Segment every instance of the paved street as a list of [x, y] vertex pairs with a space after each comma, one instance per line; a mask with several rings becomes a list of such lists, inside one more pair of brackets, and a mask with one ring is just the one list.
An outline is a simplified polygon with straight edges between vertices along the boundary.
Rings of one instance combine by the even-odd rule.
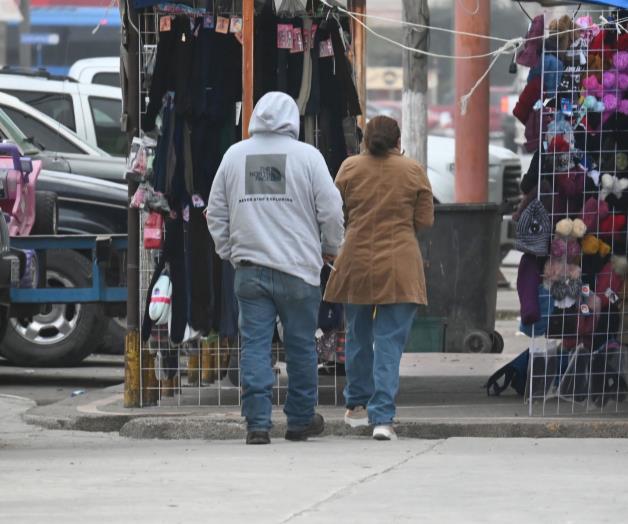
[[19, 415], [33, 403], [0, 395], [0, 522], [10, 524], [45, 523], [187, 523], [191, 522], [232, 523], [393, 523], [400, 522], [531, 523], [583, 523], [624, 522], [627, 508], [625, 489], [628, 440], [498, 439], [402, 440], [385, 444], [362, 438], [344, 439], [325, 438], [297, 444], [278, 439], [266, 447], [246, 447], [239, 441], [180, 441], [130, 440], [111, 434], [43, 430], [22, 423]]

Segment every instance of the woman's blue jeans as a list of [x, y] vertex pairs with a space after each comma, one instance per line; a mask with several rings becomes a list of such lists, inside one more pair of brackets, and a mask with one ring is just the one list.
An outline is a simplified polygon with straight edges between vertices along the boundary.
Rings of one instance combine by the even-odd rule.
[[290, 430], [301, 430], [310, 424], [314, 416], [317, 399], [318, 378], [315, 339], [321, 295], [320, 287], [308, 284], [302, 279], [270, 268], [254, 265], [237, 267], [235, 278], [235, 290], [239, 305], [239, 327], [242, 343], [240, 365], [242, 392], [242, 415], [246, 418], [248, 431], [267, 431], [271, 428], [272, 390], [275, 379], [271, 359], [271, 346], [278, 314], [283, 325], [284, 341], [288, 378], [288, 391], [284, 409]]
[[409, 335], [417, 310], [416, 304], [401, 303], [381, 305], [366, 305], [346, 304], [345, 311], [347, 324], [345, 353], [346, 381], [344, 392], [347, 408], [352, 409], [359, 405], [367, 407], [369, 422], [373, 425], [384, 425], [391, 424], [395, 415], [395, 398], [399, 389], [399, 370], [401, 357]]

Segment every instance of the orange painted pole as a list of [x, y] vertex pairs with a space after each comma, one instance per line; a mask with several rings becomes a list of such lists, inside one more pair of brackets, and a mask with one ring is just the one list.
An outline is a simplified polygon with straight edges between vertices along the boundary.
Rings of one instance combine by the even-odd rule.
[[[357, 91], [363, 114], [358, 119], [358, 125], [364, 130], [366, 121], [365, 112], [367, 98], [366, 79], [366, 31], [364, 27], [351, 18], [351, 29], [353, 38], [352, 47], [352, 58]], [[366, 0], [348, 0], [348, 10], [357, 13], [366, 14]], [[367, 22], [365, 18], [359, 17], [363, 22]]]
[[[455, 159], [455, 194], [457, 202], [481, 203], [488, 201], [488, 156], [489, 134], [489, 76], [482, 81], [468, 102], [466, 114], [462, 115], [460, 111], [460, 97], [468, 93], [488, 68], [490, 59], [488, 57], [473, 59], [456, 59], [456, 102], [455, 125], [456, 150]], [[455, 5], [455, 31], [490, 35], [490, 0], [456, 0]], [[487, 39], [464, 35], [455, 34], [455, 56], [466, 56], [484, 54], [490, 52], [490, 45]]]
[[249, 138], [248, 128], [250, 119], [253, 111], [254, 89], [254, 0], [243, 0], [243, 14], [242, 53], [243, 51], [242, 80], [243, 91], [242, 98], [242, 139]]

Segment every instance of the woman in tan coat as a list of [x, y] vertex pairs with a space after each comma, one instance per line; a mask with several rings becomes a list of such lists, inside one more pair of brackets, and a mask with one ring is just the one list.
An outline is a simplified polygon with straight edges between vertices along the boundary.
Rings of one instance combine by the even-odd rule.
[[347, 381], [344, 393], [347, 407], [345, 421], [353, 427], [374, 425], [373, 438], [380, 440], [397, 439], [392, 425], [395, 414], [395, 399], [399, 386], [399, 367], [402, 354], [419, 304], [427, 304], [425, 280], [422, 259], [416, 235], [417, 231], [433, 225], [433, 200], [431, 188], [423, 167], [400, 153], [400, 131], [396, 120], [378, 115], [367, 124], [365, 135], [366, 153], [348, 158], [341, 167], [335, 181], [344, 201], [346, 228], [345, 240], [326, 289], [325, 301], [345, 304], [346, 322], [346, 367]]

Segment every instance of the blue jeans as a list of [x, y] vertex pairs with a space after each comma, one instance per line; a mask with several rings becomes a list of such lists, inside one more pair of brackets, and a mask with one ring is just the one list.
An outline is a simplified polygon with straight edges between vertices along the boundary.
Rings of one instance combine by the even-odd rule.
[[271, 428], [272, 390], [275, 379], [271, 361], [271, 345], [278, 314], [283, 325], [284, 333], [284, 345], [288, 376], [288, 392], [284, 410], [290, 430], [301, 430], [310, 424], [315, 413], [318, 381], [315, 338], [321, 294], [320, 287], [310, 285], [301, 279], [273, 269], [254, 265], [237, 267], [235, 278], [235, 290], [239, 305], [239, 327], [242, 343], [240, 366], [242, 389], [242, 415], [246, 418], [248, 431], [267, 431]]
[[345, 352], [346, 384], [344, 391], [347, 408], [352, 409], [357, 406], [367, 407], [369, 422], [373, 425], [384, 425], [391, 424], [395, 415], [395, 400], [399, 387], [399, 370], [401, 357], [408, 338], [417, 309], [416, 304], [400, 303], [383, 305], [363, 305], [347, 304], [345, 310], [347, 323]]

